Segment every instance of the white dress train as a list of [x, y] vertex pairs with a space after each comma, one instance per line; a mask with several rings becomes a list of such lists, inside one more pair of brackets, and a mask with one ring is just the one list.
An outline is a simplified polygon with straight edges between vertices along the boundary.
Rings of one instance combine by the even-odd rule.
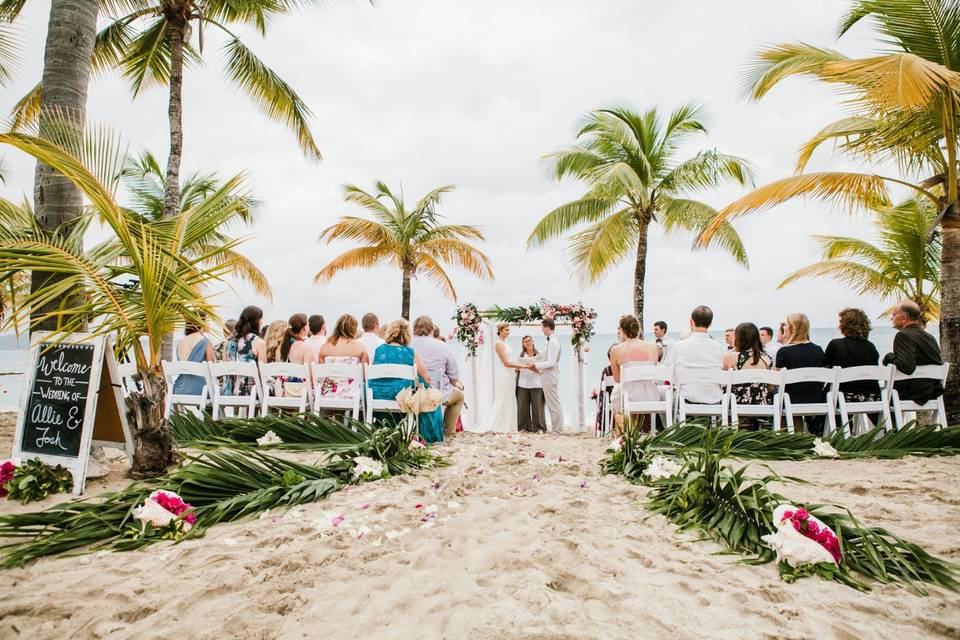
[[[488, 414], [483, 420], [483, 426], [479, 431], [510, 433], [516, 433], [518, 429], [518, 417], [516, 391], [516, 370], [505, 366], [499, 357], [495, 355], [494, 362], [494, 373], [493, 404]], [[506, 360], [512, 360], [514, 356], [512, 348], [502, 340], [498, 340], [497, 344], [503, 344]]]

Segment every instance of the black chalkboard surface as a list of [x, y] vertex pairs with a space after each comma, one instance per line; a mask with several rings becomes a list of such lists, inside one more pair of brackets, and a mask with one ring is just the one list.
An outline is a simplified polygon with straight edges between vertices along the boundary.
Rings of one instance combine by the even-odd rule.
[[95, 394], [97, 387], [91, 387], [91, 377], [94, 372], [95, 345], [70, 343], [41, 343], [33, 373], [33, 380], [23, 418], [21, 448], [23, 452], [52, 456], [76, 458], [81, 454], [81, 444], [88, 399], [91, 393]]

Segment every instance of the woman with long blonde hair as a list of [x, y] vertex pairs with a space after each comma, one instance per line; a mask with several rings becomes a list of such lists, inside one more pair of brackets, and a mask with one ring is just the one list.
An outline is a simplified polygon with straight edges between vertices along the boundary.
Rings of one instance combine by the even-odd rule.
[[[786, 317], [784, 333], [786, 342], [777, 352], [775, 366], [779, 369], [795, 369], [812, 367], [816, 368], [824, 366], [824, 351], [820, 346], [811, 342], [809, 336], [810, 322], [807, 316], [801, 313], [791, 313]], [[786, 384], [785, 390], [793, 404], [814, 403], [821, 403], [825, 401], [825, 391], [821, 383], [814, 382]], [[823, 433], [823, 416], [808, 417], [807, 426], [810, 431], [818, 435]], [[794, 430], [802, 430], [803, 418], [796, 417], [794, 426]]]
[[266, 357], [266, 362], [270, 363], [281, 361], [280, 351], [284, 337], [289, 325], [287, 321], [278, 320], [270, 323], [267, 328], [264, 338]]
[[[357, 320], [351, 314], [343, 314], [336, 322], [331, 333], [320, 349], [318, 357], [319, 363], [357, 365], [368, 364], [370, 360], [366, 347], [356, 339], [359, 333]], [[333, 399], [354, 399], [356, 394], [360, 393], [360, 380], [352, 378], [343, 378], [326, 377], [320, 380], [318, 395], [322, 398]]]

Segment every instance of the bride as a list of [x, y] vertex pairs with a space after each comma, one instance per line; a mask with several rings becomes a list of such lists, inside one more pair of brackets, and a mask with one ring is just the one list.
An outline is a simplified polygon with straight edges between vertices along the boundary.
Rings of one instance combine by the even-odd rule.
[[495, 347], [496, 358], [494, 365], [494, 377], [493, 404], [489, 416], [485, 421], [486, 425], [483, 431], [502, 432], [518, 432], [518, 415], [516, 393], [516, 369], [535, 369], [535, 364], [524, 364], [512, 361], [514, 354], [512, 349], [506, 342], [510, 332], [510, 325], [501, 322], [497, 327], [497, 341]]

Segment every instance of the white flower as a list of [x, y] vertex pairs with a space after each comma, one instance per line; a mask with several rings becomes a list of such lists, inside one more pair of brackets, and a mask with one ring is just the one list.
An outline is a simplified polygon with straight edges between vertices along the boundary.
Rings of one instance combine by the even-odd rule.
[[383, 464], [368, 457], [360, 456], [353, 459], [354, 465], [353, 474], [355, 478], [360, 479], [368, 474], [376, 478], [381, 477], [384, 469]]
[[155, 527], [161, 527], [166, 525], [177, 517], [174, 514], [165, 509], [152, 499], [147, 499], [142, 506], [135, 508], [133, 512], [134, 517], [142, 522], [148, 522]]
[[357, 539], [361, 539], [366, 535], [370, 533], [371, 529], [368, 526], [364, 525], [357, 528]]
[[820, 438], [816, 438], [814, 442], [813, 449], [814, 454], [821, 457], [835, 458], [838, 457], [838, 452], [830, 443], [825, 441]]
[[258, 446], [263, 446], [276, 444], [280, 444], [283, 442], [281, 438], [275, 434], [272, 430], [268, 430], [262, 437], [256, 439]]
[[623, 447], [624, 441], [622, 437], [617, 437], [611, 442], [611, 447], [613, 451], [618, 451]]
[[677, 475], [682, 470], [683, 466], [680, 462], [661, 456], [655, 456], [647, 468], [644, 473], [651, 481], [655, 481]]
[[[829, 563], [833, 564], [835, 561], [831, 553], [823, 546], [795, 529], [791, 520], [783, 517], [783, 513], [789, 510], [796, 511], [796, 507], [789, 505], [781, 505], [774, 510], [774, 523], [777, 528], [776, 533], [766, 535], [760, 538], [776, 551], [778, 562], [784, 560], [793, 567], [797, 567], [807, 564]], [[821, 528], [827, 528], [824, 524], [813, 516], [809, 516], [810, 520], [817, 523]]]

